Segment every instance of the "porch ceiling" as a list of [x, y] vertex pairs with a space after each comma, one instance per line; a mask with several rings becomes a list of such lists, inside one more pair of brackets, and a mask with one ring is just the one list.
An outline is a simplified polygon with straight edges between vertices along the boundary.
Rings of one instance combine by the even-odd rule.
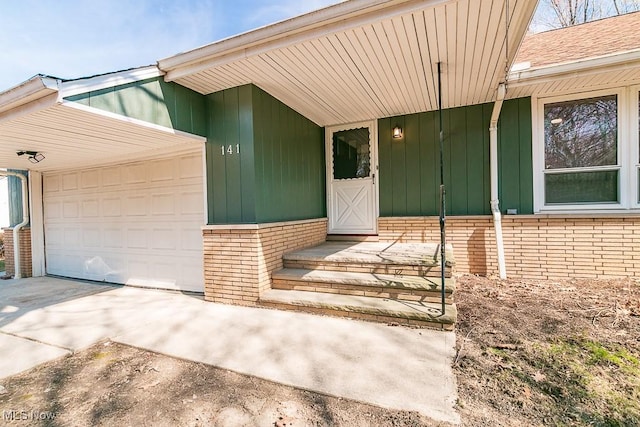
[[445, 108], [481, 103], [494, 100], [496, 87], [505, 77], [535, 9], [537, 0], [352, 0], [215, 43], [158, 62], [159, 67], [166, 72], [165, 79], [179, 83], [203, 94], [207, 94], [252, 82], [321, 126], [339, 124], [437, 109], [437, 63], [442, 62], [443, 104]]
[[[36, 105], [24, 105], [19, 108], [0, 113], [0, 168], [23, 169], [42, 171], [89, 166], [133, 159], [175, 150], [181, 147], [190, 148], [201, 145], [205, 138], [187, 134], [127, 118], [71, 102], [58, 102], [56, 93], [38, 101]], [[32, 164], [26, 155], [17, 156], [17, 151], [38, 151], [46, 157], [40, 163]]]

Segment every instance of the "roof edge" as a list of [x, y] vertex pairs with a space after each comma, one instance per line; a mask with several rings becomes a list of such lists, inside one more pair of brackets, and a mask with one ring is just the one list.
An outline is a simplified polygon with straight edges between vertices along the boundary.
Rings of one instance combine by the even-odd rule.
[[612, 69], [631, 68], [640, 67], [640, 48], [633, 50], [561, 63], [547, 65], [516, 71], [511, 71], [508, 76], [508, 85], [514, 87], [532, 85], [553, 78], [572, 77], [608, 71]]
[[[426, 8], [445, 3], [454, 2], [458, 0], [352, 0], [333, 5], [295, 17], [240, 34], [179, 54], [158, 61], [158, 68], [166, 73], [165, 80], [171, 81], [206, 68], [209, 62], [222, 57], [227, 60], [234, 60], [239, 55], [243, 57], [271, 47], [278, 42], [287, 44], [294, 43], [296, 38], [302, 35], [312, 37], [336, 30], [335, 26], [344, 27], [352, 25], [351, 21], [363, 16], [378, 12], [394, 15], [418, 8]], [[185, 68], [200, 65], [195, 71], [185, 71]]]
[[142, 67], [115, 72], [94, 76], [65, 81], [61, 83], [61, 97], [64, 98], [89, 92], [122, 85], [161, 76], [165, 74], [154, 65]]
[[50, 77], [42, 75], [37, 75], [14, 87], [0, 93], [0, 113], [7, 111], [31, 102], [35, 101], [59, 91], [60, 80]]

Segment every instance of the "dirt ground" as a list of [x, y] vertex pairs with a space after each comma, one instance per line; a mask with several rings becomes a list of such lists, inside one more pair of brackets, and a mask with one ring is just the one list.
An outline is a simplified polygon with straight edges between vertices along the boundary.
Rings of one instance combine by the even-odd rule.
[[604, 281], [575, 280], [555, 281], [503, 281], [466, 276], [458, 281], [456, 300], [459, 312], [456, 331], [458, 352], [454, 365], [458, 383], [459, 409], [465, 426], [546, 426], [551, 425], [640, 426], [640, 284], [632, 279]]
[[[458, 408], [465, 426], [516, 426], [561, 425], [640, 426], [640, 285], [634, 280], [602, 281], [502, 281], [463, 275], [459, 280], [455, 298], [459, 312], [457, 328], [457, 354], [454, 364], [459, 390]], [[0, 425], [91, 426], [151, 425], [160, 426], [441, 426], [414, 412], [392, 411], [351, 401], [300, 390], [204, 365], [185, 361], [109, 342], [102, 342], [82, 352], [0, 381]]]

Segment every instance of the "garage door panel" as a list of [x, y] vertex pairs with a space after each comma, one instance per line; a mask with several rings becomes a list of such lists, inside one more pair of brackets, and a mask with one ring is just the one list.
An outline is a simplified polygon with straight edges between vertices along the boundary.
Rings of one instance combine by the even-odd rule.
[[175, 162], [166, 158], [165, 160], [157, 160], [151, 163], [151, 174], [150, 178], [152, 182], [157, 182], [170, 181], [174, 180], [176, 176], [175, 171]]
[[94, 249], [102, 247], [101, 230], [96, 227], [84, 227], [82, 230], [82, 246], [85, 248], [90, 248]]
[[127, 239], [127, 247], [131, 249], [148, 249], [147, 236], [147, 230], [140, 228], [128, 228], [126, 233]]
[[152, 235], [152, 249], [155, 250], [166, 251], [179, 249], [176, 248], [177, 234], [175, 229], [171, 228], [154, 228]]
[[[168, 215], [174, 216], [176, 212], [176, 208], [175, 203], [177, 198], [175, 194], [166, 192], [157, 192], [151, 195], [151, 216]], [[181, 196], [177, 195], [179, 197]]]
[[103, 216], [108, 217], [117, 217], [121, 216], [121, 200], [119, 197], [115, 197], [106, 197], [102, 199], [102, 207], [101, 211]]
[[79, 217], [79, 202], [76, 200], [69, 200], [64, 202], [63, 203], [63, 215], [62, 215], [64, 219], [75, 219]]
[[47, 272], [56, 275], [120, 283], [196, 291], [203, 292], [203, 272], [201, 228], [204, 222], [203, 166], [201, 154], [188, 154], [183, 156], [109, 167], [44, 174], [45, 247]]
[[98, 199], [89, 199], [81, 201], [81, 212], [80, 216], [83, 218], [96, 218], [100, 216], [100, 212], [99, 203]]
[[50, 221], [61, 217], [62, 207], [62, 201], [51, 200], [47, 208], [44, 212], [44, 219]]
[[62, 175], [62, 191], [77, 190], [78, 188], [78, 173], [74, 172], [75, 173], [67, 173]]
[[90, 170], [88, 171], [83, 171], [80, 175], [81, 188], [85, 190], [87, 189], [92, 190], [90, 189], [95, 189], [99, 187], [99, 170]]
[[102, 234], [103, 236], [103, 247], [107, 249], [117, 249], [122, 248], [123, 244], [123, 233], [122, 229], [118, 228], [106, 228]]
[[181, 179], [190, 178], [199, 178], [200, 174], [197, 172], [203, 168], [202, 157], [200, 156], [188, 156], [180, 159], [179, 164], [179, 171]]
[[119, 167], [115, 167], [111, 168], [104, 168], [100, 170], [100, 176], [102, 180], [101, 185], [107, 188], [121, 185], [121, 171]]
[[76, 228], [64, 227], [64, 237], [63, 242], [66, 247], [72, 247], [79, 248], [81, 245], [81, 229]]
[[201, 234], [200, 230], [196, 230], [185, 228], [181, 228], [179, 232], [180, 249], [183, 251], [192, 252], [202, 253], [203, 247], [202, 241]]
[[125, 214], [128, 216], [145, 216], [149, 213], [147, 212], [148, 200], [148, 196], [146, 195], [138, 194], [136, 195], [127, 196], [124, 201], [124, 206], [126, 207]]
[[60, 183], [60, 176], [56, 175], [54, 175], [49, 177], [49, 178], [44, 180], [43, 185], [43, 191], [50, 196], [52, 196], [59, 191]]
[[147, 182], [148, 178], [148, 165], [143, 163], [138, 163], [124, 166], [124, 184], [138, 184]]

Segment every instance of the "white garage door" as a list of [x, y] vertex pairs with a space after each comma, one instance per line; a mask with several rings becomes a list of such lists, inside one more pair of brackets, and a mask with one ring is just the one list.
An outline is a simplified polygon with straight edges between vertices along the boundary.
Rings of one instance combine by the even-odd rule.
[[43, 188], [46, 270], [48, 274], [125, 284], [203, 292], [203, 261], [201, 228], [204, 223], [203, 155], [199, 152], [114, 166], [50, 173], [43, 175]]

